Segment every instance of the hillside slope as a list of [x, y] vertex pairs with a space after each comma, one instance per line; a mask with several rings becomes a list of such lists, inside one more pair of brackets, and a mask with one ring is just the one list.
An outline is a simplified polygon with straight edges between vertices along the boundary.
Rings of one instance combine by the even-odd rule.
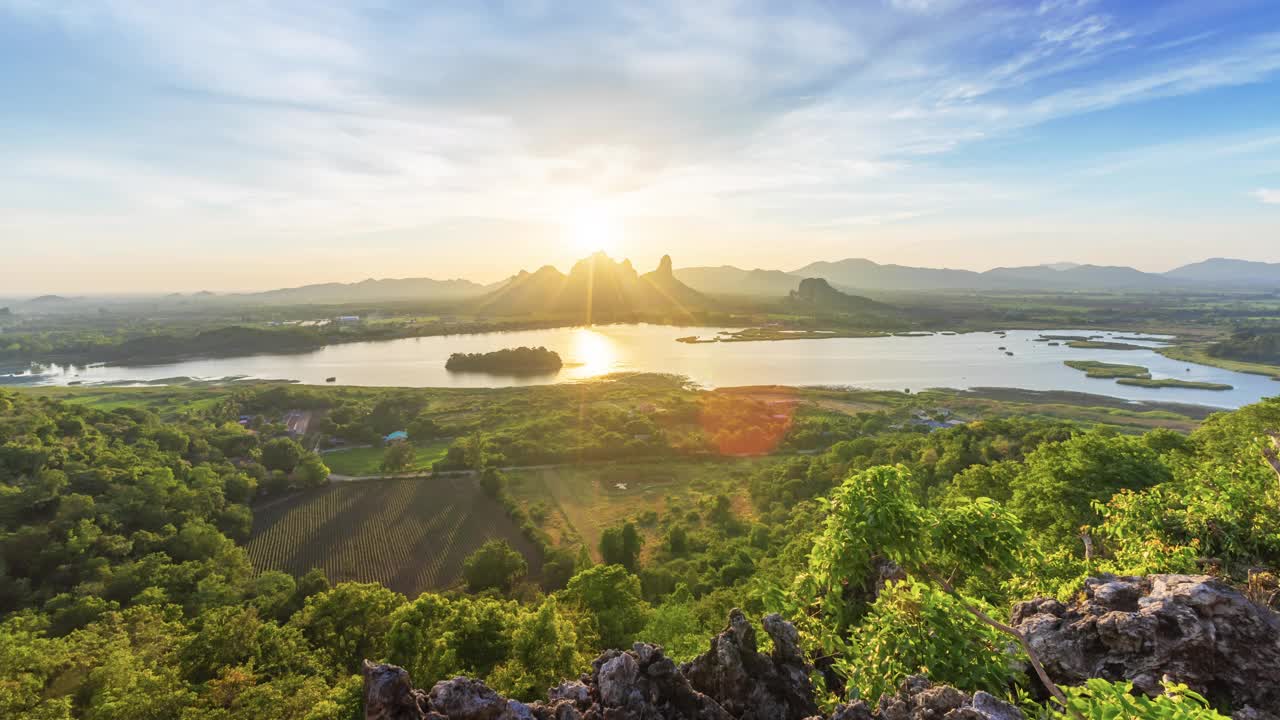
[[717, 295], [763, 296], [775, 297], [788, 294], [797, 288], [799, 280], [795, 275], [778, 270], [768, 270], [760, 269], [746, 270], [728, 265], [714, 267], [690, 267], [675, 270], [675, 277], [687, 285], [702, 293]]
[[1224, 258], [1213, 258], [1175, 268], [1165, 273], [1166, 277], [1184, 284], [1189, 283], [1220, 286], [1251, 287], [1256, 286], [1274, 289], [1280, 286], [1280, 263], [1270, 263]]

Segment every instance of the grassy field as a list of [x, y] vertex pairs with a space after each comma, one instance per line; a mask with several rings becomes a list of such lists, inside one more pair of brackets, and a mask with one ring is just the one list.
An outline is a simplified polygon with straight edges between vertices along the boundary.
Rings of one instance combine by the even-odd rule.
[[1135, 403], [1107, 396], [1065, 391], [1039, 391], [1008, 388], [976, 388], [968, 391], [937, 390], [918, 393], [920, 399], [968, 416], [993, 417], [1015, 416], [1048, 419], [1069, 420], [1091, 426], [1108, 425], [1129, 432], [1143, 432], [1157, 427], [1189, 432], [1216, 409], [1211, 407], [1178, 403]]
[[411, 598], [424, 591], [450, 587], [458, 581], [464, 559], [489, 538], [504, 539], [525, 556], [533, 577], [540, 571], [542, 558], [539, 551], [510, 520], [501, 505], [481, 492], [473, 479], [453, 477], [410, 480], [382, 480], [341, 483], [275, 500], [255, 508], [253, 531], [246, 550], [258, 570], [281, 570], [298, 576], [316, 567], [323, 569], [331, 582], [353, 581], [378, 582]]
[[[356, 476], [378, 475], [382, 472], [381, 465], [385, 450], [382, 446], [339, 450], [323, 453], [323, 460], [332, 472], [343, 475]], [[412, 464], [403, 472], [410, 472], [430, 470], [433, 464], [444, 457], [450, 444], [450, 440], [440, 440], [421, 446], [415, 446], [415, 455]]]
[[1212, 366], [1239, 372], [1269, 376], [1280, 380], [1280, 366], [1233, 360], [1211, 356], [1205, 350], [1205, 344], [1188, 344], [1156, 349], [1158, 353], [1175, 360]]
[[508, 474], [510, 492], [557, 545], [584, 544], [599, 561], [598, 546], [602, 530], [633, 519], [645, 537], [646, 553], [659, 545], [658, 532], [644, 520], [651, 513], [681, 512], [699, 508], [720, 493], [730, 496], [735, 513], [746, 519], [753, 515], [744, 480], [761, 464], [778, 461], [767, 457], [696, 462], [675, 460], [654, 462], [605, 464], [512, 472]]
[[228, 393], [227, 388], [211, 386], [185, 387], [179, 386], [121, 387], [59, 387], [41, 386], [5, 388], [53, 398], [70, 403], [85, 405], [99, 410], [108, 411], [123, 407], [139, 407], [147, 409], [167, 418], [183, 413], [194, 413], [210, 409], [224, 401]]

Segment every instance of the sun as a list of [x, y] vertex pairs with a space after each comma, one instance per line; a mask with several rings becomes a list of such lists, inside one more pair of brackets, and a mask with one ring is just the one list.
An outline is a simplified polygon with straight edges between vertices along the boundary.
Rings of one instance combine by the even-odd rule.
[[574, 252], [579, 255], [587, 255], [597, 252], [602, 252], [615, 257], [620, 252], [624, 237], [622, 225], [615, 216], [606, 209], [595, 205], [577, 207], [567, 217], [565, 223], [565, 235]]
[[590, 377], [605, 374], [614, 370], [617, 357], [617, 349], [611, 338], [591, 328], [578, 328], [574, 333], [570, 355], [573, 360], [580, 364], [575, 370], [577, 377]]

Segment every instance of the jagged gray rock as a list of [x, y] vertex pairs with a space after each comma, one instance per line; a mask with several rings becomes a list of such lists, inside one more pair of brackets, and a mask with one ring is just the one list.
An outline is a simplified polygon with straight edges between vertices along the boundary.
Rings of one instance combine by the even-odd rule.
[[794, 627], [775, 614], [765, 617], [763, 624], [774, 645], [772, 655], [759, 654], [754, 629], [740, 610], [734, 609], [730, 614], [728, 628], [712, 639], [709, 651], [681, 667], [681, 671], [694, 689], [714, 699], [734, 717], [746, 720], [801, 720], [818, 714], [809, 674], [812, 669], [798, 645], [799, 637]]
[[418, 720], [426, 716], [429, 703], [424, 693], [413, 688], [408, 672], [394, 665], [374, 664], [365, 659], [363, 666], [365, 709], [367, 720]]
[[430, 710], [447, 718], [464, 718], [468, 720], [535, 720], [532, 712], [525, 704], [503, 698], [480, 681], [464, 677], [457, 677], [435, 683], [429, 695]]
[[950, 686], [932, 684], [925, 676], [917, 675], [908, 678], [900, 685], [897, 694], [882, 696], [874, 713], [865, 701], [837, 706], [829, 720], [1024, 720], [1021, 711], [987, 693], [980, 691], [971, 696]]
[[[1234, 710], [1236, 720], [1280, 720], [1273, 713], [1280, 705], [1280, 615], [1254, 604], [1236, 590], [1208, 576], [1155, 575], [1143, 578], [1106, 576], [1087, 580], [1083, 599], [1070, 606], [1049, 598], [1016, 605], [1012, 622], [1026, 637], [1055, 683], [1072, 686], [1093, 677], [1129, 681], [1146, 693], [1160, 693], [1162, 680], [1181, 682]], [[428, 694], [413, 688], [406, 672], [394, 666], [365, 664], [366, 717], [371, 720], [810, 720], [820, 718], [809, 679], [811, 670], [794, 627], [775, 614], [764, 618], [763, 627], [774, 643], [771, 654], [759, 653], [754, 629], [740, 611], [731, 612], [728, 627], [713, 639], [707, 652], [679, 668], [658, 646], [638, 642], [628, 651], [612, 650], [601, 654], [581, 678], [550, 689], [547, 702], [525, 704], [503, 698], [478, 681], [460, 677], [437, 683]], [[985, 692], [966, 693], [916, 675], [874, 705], [861, 701], [838, 706], [828, 720], [1023, 720], [1022, 712]]]
[[593, 689], [592, 696], [596, 702], [583, 713], [584, 720], [646, 720], [664, 718], [675, 720], [731, 720], [732, 716], [711, 698], [695, 690], [672, 660], [666, 657], [660, 647], [637, 642], [630, 651], [608, 651], [593, 661], [592, 672], [583, 677], [584, 684]]
[[[591, 672], [549, 690], [547, 702], [526, 705], [500, 696], [481, 682], [463, 676], [439, 682], [427, 693], [413, 689], [407, 672], [396, 666], [365, 663], [366, 720], [820, 720], [808, 674], [812, 669], [800, 647], [796, 628], [775, 614], [765, 617], [762, 624], [774, 644], [769, 655], [758, 652], [754, 630], [741, 611], [733, 610], [726, 629], [711, 640], [709, 651], [679, 668], [658, 646], [637, 642], [630, 651], [607, 650], [593, 662]], [[841, 706], [830, 720], [1022, 720], [1019, 711], [982, 692], [971, 697], [951, 687], [931, 685], [926, 678], [913, 677], [895, 695], [884, 697], [874, 713], [862, 702]]]
[[1094, 677], [1132, 682], [1137, 689], [1154, 696], [1162, 691], [1162, 680], [1184, 683], [1216, 703], [1229, 705], [1241, 717], [1266, 717], [1255, 713], [1280, 708], [1280, 616], [1249, 601], [1243, 594], [1210, 576], [1156, 575], [1144, 577], [1105, 576], [1086, 580], [1083, 598], [1069, 607], [1053, 599], [1037, 599], [1016, 605], [1011, 622], [1026, 636], [1052, 680], [1062, 685], [1075, 685]]

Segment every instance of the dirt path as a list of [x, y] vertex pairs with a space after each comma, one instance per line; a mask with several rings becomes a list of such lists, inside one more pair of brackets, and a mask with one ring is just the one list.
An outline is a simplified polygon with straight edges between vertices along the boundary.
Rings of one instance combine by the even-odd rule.
[[[333, 482], [356, 482], [389, 479], [414, 479], [429, 478], [436, 475], [431, 471], [420, 471], [418, 472], [379, 474], [354, 476], [335, 473], [330, 474], [329, 479]], [[551, 469], [569, 466], [580, 466], [584, 463], [562, 463], [554, 464], [515, 466], [507, 466], [496, 468], [502, 471], [518, 471]], [[447, 471], [440, 473], [441, 476], [453, 476], [476, 475], [477, 471], [468, 469]]]

